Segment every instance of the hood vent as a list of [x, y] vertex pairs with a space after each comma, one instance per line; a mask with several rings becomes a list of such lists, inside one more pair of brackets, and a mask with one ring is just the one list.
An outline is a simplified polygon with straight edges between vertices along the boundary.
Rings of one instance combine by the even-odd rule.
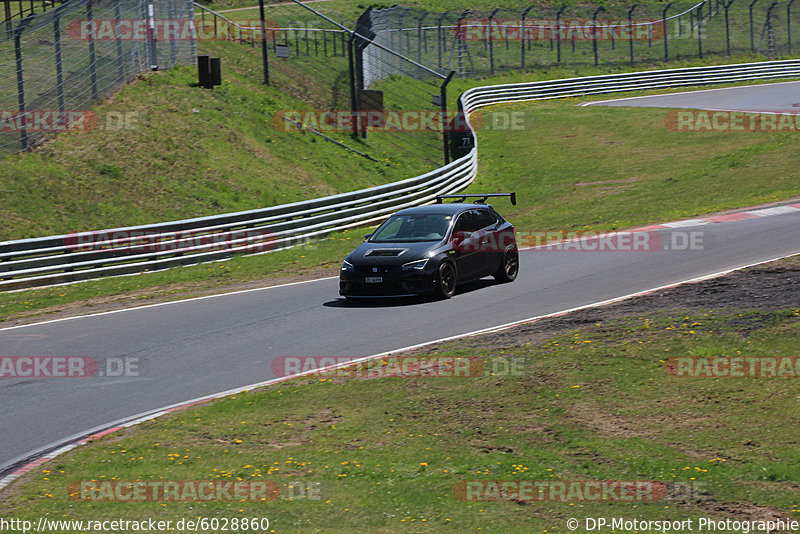
[[365, 253], [365, 257], [397, 257], [404, 253], [408, 249], [371, 249]]

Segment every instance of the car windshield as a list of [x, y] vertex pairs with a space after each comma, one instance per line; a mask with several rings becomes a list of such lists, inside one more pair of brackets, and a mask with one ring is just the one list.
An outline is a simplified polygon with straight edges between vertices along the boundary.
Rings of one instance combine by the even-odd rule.
[[378, 228], [369, 239], [370, 242], [380, 243], [384, 242], [433, 242], [442, 240], [446, 234], [452, 219], [452, 215], [440, 214], [412, 214], [408, 215], [395, 215], [391, 217]]

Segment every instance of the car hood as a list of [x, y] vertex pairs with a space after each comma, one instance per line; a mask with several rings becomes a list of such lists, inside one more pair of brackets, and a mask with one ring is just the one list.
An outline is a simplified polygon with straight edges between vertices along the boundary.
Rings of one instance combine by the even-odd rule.
[[404, 242], [378, 243], [364, 242], [348, 255], [347, 261], [355, 265], [399, 265], [427, 257], [429, 252], [441, 249], [445, 242], [440, 241], [436, 242]]

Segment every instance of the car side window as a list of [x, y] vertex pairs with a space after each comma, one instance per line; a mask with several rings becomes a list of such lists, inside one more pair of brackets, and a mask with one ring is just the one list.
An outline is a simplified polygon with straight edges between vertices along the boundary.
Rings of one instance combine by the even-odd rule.
[[456, 224], [454, 228], [454, 232], [474, 232], [480, 229], [477, 225], [478, 225], [476, 214], [474, 211], [468, 211], [461, 214], [458, 218]]
[[489, 227], [493, 225], [498, 221], [496, 216], [488, 210], [482, 209], [477, 211], [477, 217], [476, 215], [478, 229], [483, 229]]

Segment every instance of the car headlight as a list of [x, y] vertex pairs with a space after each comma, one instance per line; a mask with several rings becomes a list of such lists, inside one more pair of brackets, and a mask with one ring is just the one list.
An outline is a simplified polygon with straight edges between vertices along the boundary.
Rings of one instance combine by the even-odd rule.
[[421, 259], [423, 260], [418, 260], [407, 263], [402, 265], [402, 270], [421, 270], [425, 268], [429, 260], [427, 259]]
[[342, 263], [341, 270], [343, 272], [352, 272], [355, 270], [353, 265], [344, 259]]

